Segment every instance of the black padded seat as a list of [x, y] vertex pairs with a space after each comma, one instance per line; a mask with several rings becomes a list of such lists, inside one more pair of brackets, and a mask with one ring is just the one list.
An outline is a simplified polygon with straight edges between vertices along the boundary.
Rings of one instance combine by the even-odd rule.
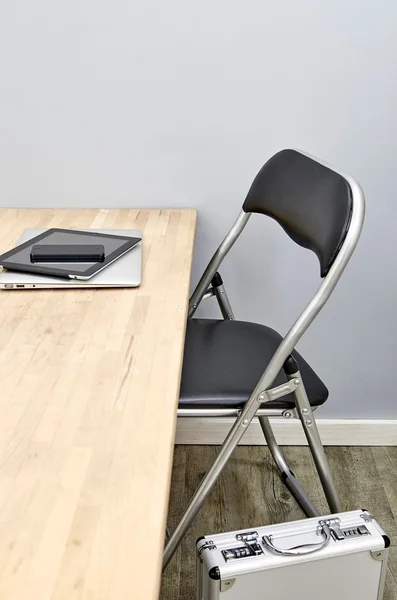
[[[241, 408], [248, 399], [281, 341], [283, 337], [272, 329], [262, 325], [241, 321], [198, 319], [189, 319], [187, 327], [180, 395], [179, 408]], [[293, 354], [298, 363], [310, 404], [316, 406], [323, 404], [328, 396], [328, 390], [313, 370], [295, 350]], [[291, 394], [265, 404], [263, 407], [289, 409], [295, 405]], [[272, 387], [287, 382], [286, 374], [282, 370], [278, 375]]]

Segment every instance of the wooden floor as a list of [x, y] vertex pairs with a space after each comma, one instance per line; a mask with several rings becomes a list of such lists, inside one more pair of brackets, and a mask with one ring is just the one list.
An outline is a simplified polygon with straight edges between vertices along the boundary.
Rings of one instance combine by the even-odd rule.
[[[163, 576], [161, 600], [195, 600], [195, 540], [201, 535], [298, 519], [304, 516], [297, 504], [280, 480], [266, 447], [242, 447], [237, 449], [211, 494]], [[397, 600], [397, 448], [367, 447], [330, 447], [326, 450], [341, 498], [344, 510], [367, 508], [383, 527], [391, 539], [388, 574], [384, 600]], [[169, 528], [173, 527], [201, 479], [219, 451], [219, 447], [199, 446], [179, 446], [175, 449], [169, 517]], [[324, 514], [328, 512], [321, 489], [316, 477], [313, 463], [307, 447], [283, 448], [291, 467], [309, 493], [313, 501]]]

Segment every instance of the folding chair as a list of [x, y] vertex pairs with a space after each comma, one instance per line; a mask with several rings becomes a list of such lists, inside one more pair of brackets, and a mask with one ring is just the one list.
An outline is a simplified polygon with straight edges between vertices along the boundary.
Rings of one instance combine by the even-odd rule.
[[[181, 520], [166, 542], [163, 565], [167, 565], [191, 523], [254, 417], [258, 417], [267, 444], [285, 483], [308, 516], [320, 515], [289, 467], [274, 436], [269, 417], [300, 418], [331, 512], [341, 512], [341, 506], [312, 411], [327, 400], [328, 390], [312, 369], [294, 348], [330, 296], [349, 260], [359, 239], [363, 223], [365, 208], [363, 192], [355, 180], [305, 153], [294, 150], [283, 150], [272, 157], [260, 170], [249, 191], [237, 220], [211, 259], [190, 300], [178, 417], [214, 417], [237, 416], [214, 463], [202, 481]], [[246, 225], [252, 213], [264, 214], [276, 220], [296, 243], [315, 252], [320, 263], [322, 281], [316, 293], [284, 338], [266, 326], [235, 320], [218, 268]], [[192, 319], [200, 301], [213, 295], [218, 301], [224, 320]]]

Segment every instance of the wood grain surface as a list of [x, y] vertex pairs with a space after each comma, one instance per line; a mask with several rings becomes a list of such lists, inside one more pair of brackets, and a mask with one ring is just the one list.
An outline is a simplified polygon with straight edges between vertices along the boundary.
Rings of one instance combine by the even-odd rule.
[[155, 600], [158, 593], [169, 487], [196, 218], [195, 210], [0, 210], [0, 252], [11, 248], [25, 227], [53, 227], [139, 229], [143, 231], [143, 285], [134, 289], [0, 291], [0, 596], [1, 600]]
[[[160, 600], [195, 600], [195, 541], [199, 536], [241, 529], [251, 529], [259, 526], [304, 518], [304, 514], [282, 482], [267, 447], [241, 446], [237, 448], [177, 552], [164, 573]], [[368, 509], [379, 522], [391, 539], [385, 594], [383, 600], [397, 600], [397, 448], [343, 447], [327, 447], [326, 450], [344, 510]], [[169, 515], [169, 528], [174, 527], [202, 478], [219, 452], [219, 447], [191, 446], [179, 446], [175, 449]], [[284, 447], [287, 461], [322, 514], [329, 513], [309, 449], [305, 447]], [[337, 579], [337, 573], [331, 573], [330, 582]], [[271, 590], [266, 590], [265, 598], [272, 598]]]

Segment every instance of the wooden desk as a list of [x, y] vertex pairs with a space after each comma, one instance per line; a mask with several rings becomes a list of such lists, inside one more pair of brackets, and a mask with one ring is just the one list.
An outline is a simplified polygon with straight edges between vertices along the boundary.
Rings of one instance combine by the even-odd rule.
[[1, 210], [0, 215], [0, 252], [10, 248], [26, 227], [129, 228], [143, 229], [143, 284], [137, 289], [0, 291], [0, 599], [7, 600], [155, 600], [158, 596], [170, 477], [196, 217], [195, 210]]

